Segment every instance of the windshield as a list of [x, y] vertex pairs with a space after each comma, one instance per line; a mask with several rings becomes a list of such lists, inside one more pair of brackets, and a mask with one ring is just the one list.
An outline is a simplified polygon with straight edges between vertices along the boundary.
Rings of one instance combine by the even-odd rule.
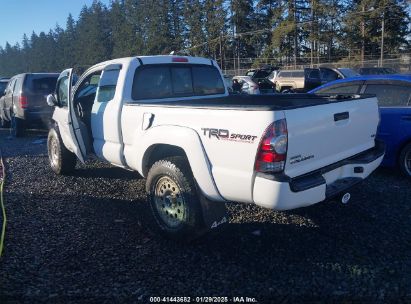
[[349, 68], [342, 68], [338, 69], [345, 77], [346, 78], [353, 77], [361, 75], [360, 74]]

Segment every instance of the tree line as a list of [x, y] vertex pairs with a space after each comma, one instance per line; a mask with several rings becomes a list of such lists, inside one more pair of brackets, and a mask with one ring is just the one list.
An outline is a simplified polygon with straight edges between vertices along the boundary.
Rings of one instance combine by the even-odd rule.
[[21, 43], [0, 47], [0, 76], [10, 76], [22, 72], [57, 71], [73, 66], [84, 67], [113, 58], [138, 55], [168, 54], [172, 52], [215, 58], [223, 68], [230, 69], [235, 68], [239, 58], [249, 58], [255, 66], [261, 63], [257, 58], [263, 58], [266, 63], [278, 65], [307, 64], [336, 61], [346, 58], [361, 60], [377, 56], [411, 51], [410, 30], [410, 10], [406, 0], [186, 0], [113, 0], [108, 7], [96, 0], [91, 5], [83, 7], [77, 20], [69, 15], [64, 29], [58, 25], [47, 32], [24, 34]]

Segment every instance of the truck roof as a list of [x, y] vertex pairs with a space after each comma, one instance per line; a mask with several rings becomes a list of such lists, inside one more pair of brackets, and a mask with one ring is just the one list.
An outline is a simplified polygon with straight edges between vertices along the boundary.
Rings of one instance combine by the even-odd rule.
[[128, 63], [134, 60], [140, 60], [144, 64], [155, 64], [178, 63], [186, 63], [199, 64], [214, 65], [214, 60], [202, 57], [183, 56], [175, 55], [155, 55], [153, 56], [143, 56], [127, 57], [114, 59], [96, 64], [98, 65], [103, 64], [120, 63], [124, 63], [122, 64]]

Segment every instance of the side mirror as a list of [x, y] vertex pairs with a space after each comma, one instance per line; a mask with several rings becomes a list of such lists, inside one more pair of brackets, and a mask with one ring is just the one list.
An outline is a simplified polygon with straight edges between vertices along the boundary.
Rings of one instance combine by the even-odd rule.
[[56, 99], [54, 95], [52, 94], [50, 94], [48, 95], [46, 100], [48, 105], [52, 107], [55, 106], [59, 105], [58, 104]]

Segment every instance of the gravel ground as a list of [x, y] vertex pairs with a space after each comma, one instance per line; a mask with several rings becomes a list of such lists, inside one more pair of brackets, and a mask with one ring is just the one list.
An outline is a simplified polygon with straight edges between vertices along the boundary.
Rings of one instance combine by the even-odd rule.
[[72, 176], [60, 177], [54, 175], [49, 168], [46, 150], [45, 133], [31, 133], [24, 139], [7, 139], [7, 132], [3, 130], [0, 134], [0, 143], [6, 165], [5, 205], [7, 209], [8, 221], [4, 254], [0, 261], [0, 303], [41, 302], [97, 302], [101, 303], [124, 302], [148, 303], [151, 296], [191, 296], [193, 301], [198, 296], [221, 296], [233, 300], [232, 296], [253, 297], [261, 303], [277, 302], [290, 303], [305, 301], [383, 302], [400, 300], [411, 303], [411, 182], [390, 170], [380, 169], [352, 193], [352, 201], [347, 205], [330, 202], [288, 212], [275, 212], [248, 205], [231, 203], [227, 205], [231, 217], [230, 224], [223, 229], [189, 245], [180, 245], [162, 239], [147, 229], [144, 181], [139, 175], [93, 160], [85, 166], [79, 164]]

